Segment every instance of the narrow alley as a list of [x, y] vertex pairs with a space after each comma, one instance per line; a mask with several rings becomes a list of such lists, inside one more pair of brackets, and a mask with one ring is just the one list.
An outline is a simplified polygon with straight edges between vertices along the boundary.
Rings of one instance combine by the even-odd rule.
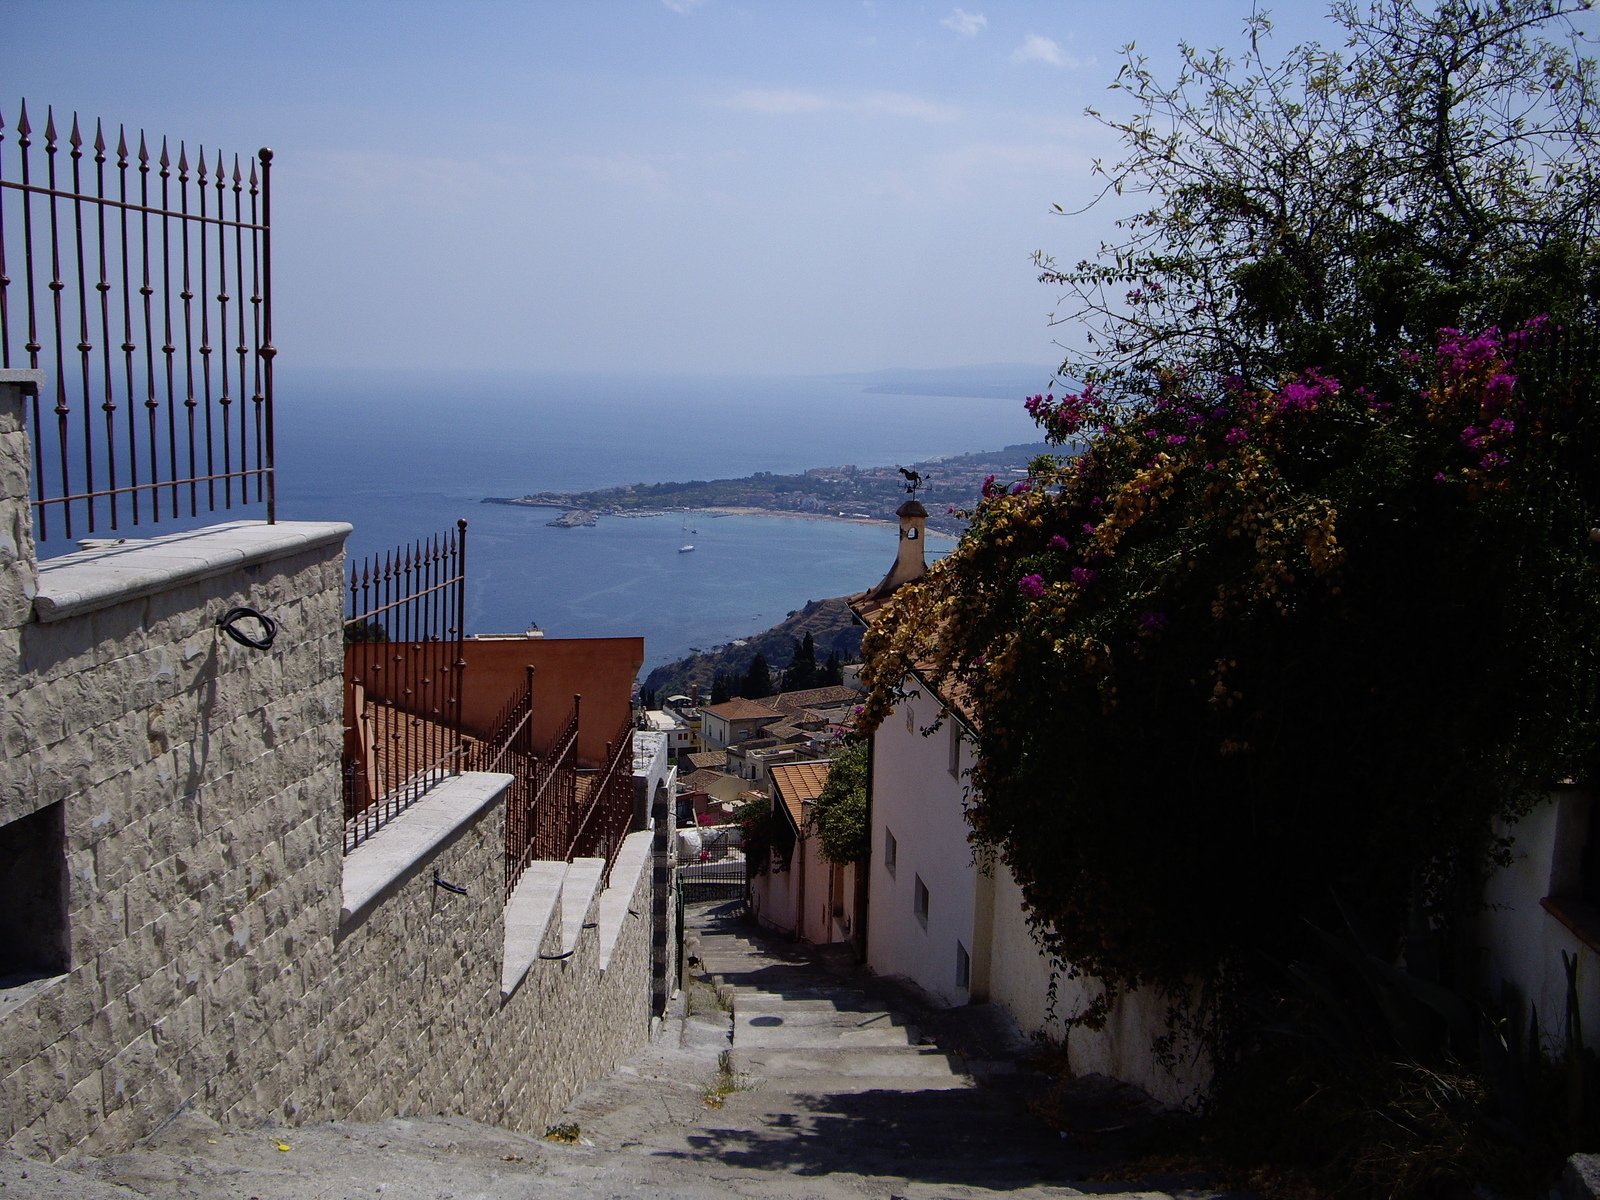
[[1087, 1194], [1110, 1197], [1210, 1197], [1220, 1194], [1172, 1179], [1121, 1178], [1114, 1152], [1116, 1127], [1141, 1117], [1136, 1099], [1116, 1089], [1089, 1092], [1080, 1126], [1110, 1133], [1097, 1139], [1066, 1138], [1030, 1116], [1025, 1098], [1038, 1083], [982, 1007], [934, 1012], [835, 955], [760, 936], [736, 904], [689, 908], [687, 945], [693, 978], [658, 1039], [615, 1073], [580, 1096], [543, 1140], [453, 1118], [394, 1119], [383, 1123], [225, 1129], [187, 1114], [129, 1154], [53, 1167], [0, 1158], [0, 1198], [47, 1196], [78, 1200], [128, 1200], [134, 1196], [211, 1200], [287, 1200], [379, 1196], [394, 1200], [655, 1197], [679, 1200], [733, 1196], [780, 1200], [976, 1198], [1003, 1195], [1021, 1200]]

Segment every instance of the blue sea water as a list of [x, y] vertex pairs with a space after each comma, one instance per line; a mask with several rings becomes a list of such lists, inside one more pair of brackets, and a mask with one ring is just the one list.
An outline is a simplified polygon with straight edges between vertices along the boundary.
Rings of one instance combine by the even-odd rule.
[[[1048, 381], [1048, 371], [1007, 368], [955, 386], [919, 376], [886, 386], [883, 377], [641, 378], [609, 374], [523, 374], [318, 371], [285, 365], [275, 377], [279, 520], [349, 520], [352, 560], [469, 522], [468, 632], [515, 632], [536, 623], [552, 636], [644, 635], [645, 668], [767, 628], [808, 600], [859, 591], [880, 579], [895, 555], [896, 537], [888, 526], [786, 517], [680, 515], [602, 519], [594, 528], [550, 529], [555, 510], [482, 504], [486, 496], [803, 470], [813, 466], [901, 464], [1036, 439], [1020, 398]], [[931, 505], [970, 499], [940, 496], [936, 477], [923, 499]], [[910, 394], [912, 387], [980, 393], [969, 396]]]

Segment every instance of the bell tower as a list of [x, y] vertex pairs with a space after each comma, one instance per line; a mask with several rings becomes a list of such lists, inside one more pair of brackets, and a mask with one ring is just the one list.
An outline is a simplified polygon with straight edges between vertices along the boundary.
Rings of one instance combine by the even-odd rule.
[[870, 599], [883, 600], [904, 584], [922, 577], [927, 572], [924, 546], [927, 516], [926, 508], [913, 496], [902, 504], [896, 514], [899, 519], [899, 536], [896, 560], [888, 573], [880, 583], [867, 594]]

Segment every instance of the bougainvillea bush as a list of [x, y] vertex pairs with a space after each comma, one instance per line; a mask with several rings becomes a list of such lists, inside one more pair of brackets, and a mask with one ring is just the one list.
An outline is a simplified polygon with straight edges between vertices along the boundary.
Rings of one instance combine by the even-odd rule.
[[961, 692], [980, 729], [969, 804], [975, 840], [996, 847], [1021, 884], [1048, 950], [1113, 990], [1153, 982], [1196, 1001], [1200, 1026], [1234, 1026], [1306, 946], [1309, 928], [1356, 924], [1398, 962], [1405, 932], [1461, 930], [1497, 854], [1492, 817], [1517, 815], [1556, 779], [1594, 777], [1600, 596], [1590, 530], [1600, 522], [1600, 441], [1592, 412], [1600, 177], [1596, 85], [1577, 0], [1503, 0], [1421, 6], [1334, 4], [1339, 49], [1307, 44], [1270, 59], [1270, 21], [1247, 17], [1248, 48], [1237, 55], [1181, 46], [1179, 77], [1162, 84], [1132, 48], [1113, 85], [1131, 112], [1100, 118], [1123, 138], [1125, 159], [1097, 169], [1105, 196], [1147, 201], [1116, 221], [1123, 238], [1069, 269], [1040, 256], [1041, 279], [1061, 293], [1068, 388], [1028, 399], [1029, 412], [1059, 449], [1013, 488], [989, 484], [957, 549], [897, 596], [865, 640], [868, 727], [885, 716], [910, 669]]
[[1496, 850], [1490, 817], [1516, 813], [1555, 778], [1589, 771], [1595, 740], [1596, 573], [1581, 448], [1594, 446], [1585, 368], [1573, 366], [1574, 334], [1537, 315], [1511, 329], [1444, 330], [1373, 384], [1312, 366], [1267, 388], [1195, 385], [1181, 370], [1164, 375], [1157, 395], [1131, 409], [1085, 391], [1028, 401], [1051, 440], [1082, 452], [1038, 461], [1024, 486], [987, 489], [958, 548], [898, 598], [867, 636], [868, 722], [882, 719], [911, 668], [962, 689], [981, 729], [969, 809], [977, 839], [1000, 848], [1058, 958], [1114, 987], [1221, 985], [1293, 956], [1310, 921], [1332, 926], [1346, 915], [1396, 936], [1418, 904], [1434, 920], [1455, 912]]

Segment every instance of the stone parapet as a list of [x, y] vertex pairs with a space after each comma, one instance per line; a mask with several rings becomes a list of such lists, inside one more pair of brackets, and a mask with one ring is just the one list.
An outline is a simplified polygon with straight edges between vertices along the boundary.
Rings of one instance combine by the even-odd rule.
[[[29, 373], [0, 372], [0, 954], [0, 1146], [34, 1159], [121, 1151], [184, 1109], [235, 1122], [457, 1114], [533, 1132], [649, 1035], [653, 913], [662, 914], [647, 833], [630, 837], [604, 891], [597, 864], [536, 864], [524, 877], [547, 885], [507, 909], [504, 884], [504, 775], [455, 776], [348, 857], [342, 855], [343, 524], [236, 522], [92, 549], [37, 564], [31, 530], [28, 445], [21, 414]], [[233, 607], [255, 608], [277, 624], [270, 648], [232, 641], [217, 623]]]

